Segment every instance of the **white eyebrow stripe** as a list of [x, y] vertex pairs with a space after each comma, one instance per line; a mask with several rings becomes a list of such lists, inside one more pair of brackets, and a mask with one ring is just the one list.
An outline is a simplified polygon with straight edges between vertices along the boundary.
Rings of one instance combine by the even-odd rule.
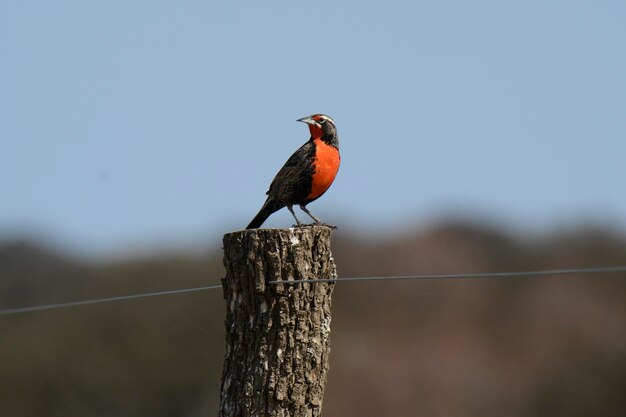
[[329, 121], [334, 125], [335, 125], [335, 123], [333, 119], [328, 116], [324, 115], [321, 115], [322, 118]]

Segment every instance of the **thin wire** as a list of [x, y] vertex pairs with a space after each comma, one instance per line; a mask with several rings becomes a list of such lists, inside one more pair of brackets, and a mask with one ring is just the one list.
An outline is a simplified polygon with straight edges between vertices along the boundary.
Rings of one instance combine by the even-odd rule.
[[[594, 273], [626, 272], [626, 266], [614, 266], [610, 267], [585, 268], [508, 272], [433, 275], [389, 276], [354, 277], [327, 279], [311, 279], [280, 281], [269, 281], [268, 284], [285, 284], [292, 285], [306, 283], [320, 283], [341, 282], [370, 281], [415, 280], [460, 279], [491, 278], [524, 277], [567, 275]], [[222, 284], [191, 288], [144, 293], [96, 299], [16, 308], [0, 309], [0, 316], [62, 308], [81, 306], [102, 303], [176, 294], [196, 292], [222, 288]]]
[[610, 267], [585, 268], [571, 269], [542, 270], [532, 271], [510, 272], [482, 273], [455, 274], [441, 275], [423, 275], [401, 276], [382, 276], [360, 277], [335, 278], [327, 279], [309, 279], [280, 281], [269, 281], [268, 284], [289, 284], [318, 283], [366, 281], [416, 280], [455, 279], [495, 278], [516, 277], [555, 276], [556, 275], [568, 275], [592, 273], [626, 272], [626, 266], [614, 266]]
[[52, 304], [15, 308], [4, 309], [0, 310], [0, 316], [5, 315], [24, 313], [46, 310], [80, 306], [118, 301], [168, 295], [195, 292], [217, 289], [222, 287], [222, 285], [213, 285], [211, 286], [207, 286], [192, 288], [143, 293], [97, 299], [69, 302]]

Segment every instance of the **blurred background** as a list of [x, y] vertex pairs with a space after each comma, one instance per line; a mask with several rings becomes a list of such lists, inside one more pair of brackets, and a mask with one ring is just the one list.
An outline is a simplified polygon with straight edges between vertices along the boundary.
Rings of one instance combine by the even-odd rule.
[[[416, 2], [236, 2], [5, 2], [0, 5], [0, 309], [217, 284], [223, 275], [221, 243], [222, 234], [245, 226], [261, 206], [272, 177], [293, 151], [308, 139], [308, 130], [295, 119], [317, 112], [327, 113], [337, 122], [343, 163], [332, 189], [308, 208], [325, 221], [341, 226], [333, 235], [333, 249], [340, 276], [493, 272], [626, 265], [626, 194], [624, 190], [626, 138], [626, 3], [617, 1], [496, 3], [451, 1], [428, 4]], [[626, 282], [624, 273], [557, 278], [341, 284], [335, 289], [331, 365], [324, 405], [325, 416], [521, 416], [626, 416]], [[0, 317], [0, 416], [204, 416], [217, 414], [224, 341], [222, 292], [210, 291]], [[270, 217], [267, 227], [288, 227], [294, 222], [286, 209]]]

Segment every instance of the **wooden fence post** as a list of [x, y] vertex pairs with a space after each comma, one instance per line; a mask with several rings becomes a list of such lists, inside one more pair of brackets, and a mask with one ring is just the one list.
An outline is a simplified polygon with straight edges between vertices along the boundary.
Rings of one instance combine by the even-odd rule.
[[223, 280], [224, 294], [226, 301], [226, 352], [224, 360], [219, 417], [279, 416], [288, 417], [320, 416], [329, 363], [332, 283], [267, 284], [268, 281], [325, 278], [336, 278], [336, 271], [330, 248], [331, 229], [322, 226], [290, 229], [259, 229], [234, 232], [224, 235], [224, 262], [227, 274]]

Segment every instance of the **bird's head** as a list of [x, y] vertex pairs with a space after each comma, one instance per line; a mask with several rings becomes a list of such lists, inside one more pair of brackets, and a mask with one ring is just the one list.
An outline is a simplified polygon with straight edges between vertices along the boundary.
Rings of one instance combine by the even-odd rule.
[[304, 117], [296, 120], [308, 124], [311, 135], [314, 138], [318, 138], [322, 139], [327, 138], [336, 138], [336, 127], [333, 120], [329, 116], [322, 114], [315, 114], [310, 116]]

